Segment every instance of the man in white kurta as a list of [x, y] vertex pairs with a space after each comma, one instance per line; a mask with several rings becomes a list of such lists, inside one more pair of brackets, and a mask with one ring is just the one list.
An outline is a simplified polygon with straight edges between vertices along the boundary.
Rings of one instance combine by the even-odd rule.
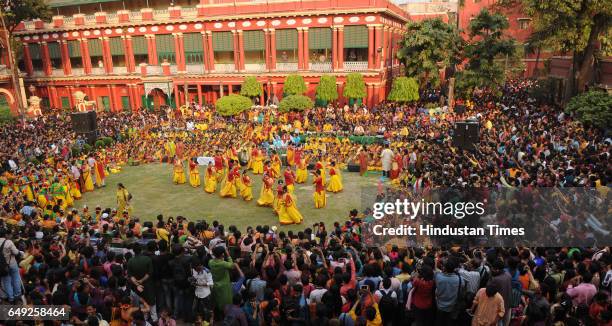
[[394, 155], [393, 151], [390, 149], [388, 144], [385, 144], [385, 147], [381, 153], [381, 160], [383, 173], [383, 177], [387, 178], [389, 177], [389, 173], [391, 169], [393, 157]]

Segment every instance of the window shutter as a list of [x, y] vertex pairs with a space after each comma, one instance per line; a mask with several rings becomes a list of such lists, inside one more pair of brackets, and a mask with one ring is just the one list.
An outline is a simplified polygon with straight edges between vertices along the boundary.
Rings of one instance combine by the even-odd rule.
[[344, 48], [368, 48], [368, 30], [366, 26], [362, 25], [358, 25], [354, 26], [344, 26]]
[[281, 29], [276, 31], [276, 50], [292, 50], [297, 49], [298, 45], [297, 44], [297, 40], [298, 38], [296, 29]]
[[265, 39], [264, 32], [260, 30], [256, 31], [245, 31], [243, 36], [244, 38], [244, 51], [265, 51]]
[[203, 52], [203, 43], [202, 34], [200, 33], [186, 33], [183, 37], [185, 52]]
[[80, 57], [81, 57], [81, 53], [80, 42], [75, 40], [69, 40], [67, 44], [68, 46], [69, 57], [73, 58]]
[[30, 55], [31, 59], [36, 60], [37, 60], [41, 59], [41, 55], [40, 44], [36, 43], [28, 43], [29, 47]]
[[125, 53], [124, 45], [123, 40], [119, 37], [112, 37], [110, 38], [109, 39], [109, 43], [111, 55], [124, 55]]
[[233, 43], [233, 36], [231, 32], [213, 32], [212, 35], [213, 47], [213, 51], [219, 52], [230, 51], [234, 52]]
[[47, 43], [49, 54], [50, 59], [61, 59], [61, 53], [60, 46], [58, 42], [51, 42]]
[[332, 30], [329, 28], [309, 28], [308, 33], [309, 49], [332, 49]]
[[96, 38], [91, 38], [93, 39], [88, 39], [88, 47], [90, 56], [102, 56], [102, 49], [101, 40]]
[[134, 55], [148, 55], [148, 48], [146, 38], [143, 36], [135, 36], [133, 37], [132, 38], [132, 43], [133, 51]]
[[158, 34], [160, 35], [155, 35], [156, 47], [158, 53], [174, 53], [174, 44], [174, 36], [170, 34]]

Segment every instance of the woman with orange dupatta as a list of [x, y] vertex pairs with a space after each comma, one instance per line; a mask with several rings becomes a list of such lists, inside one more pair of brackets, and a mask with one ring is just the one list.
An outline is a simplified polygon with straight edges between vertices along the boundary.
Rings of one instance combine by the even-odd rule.
[[288, 191], [286, 185], [283, 189], [283, 193], [280, 200], [279, 219], [279, 223], [282, 225], [295, 224], [299, 224], [303, 221], [303, 217], [301, 213], [297, 209], [293, 195]]
[[313, 196], [314, 200], [315, 208], [319, 209], [320, 208], [324, 208], [326, 205], [326, 197], [324, 184], [319, 170], [314, 171], [315, 179], [313, 183], [315, 186], [315, 191]]

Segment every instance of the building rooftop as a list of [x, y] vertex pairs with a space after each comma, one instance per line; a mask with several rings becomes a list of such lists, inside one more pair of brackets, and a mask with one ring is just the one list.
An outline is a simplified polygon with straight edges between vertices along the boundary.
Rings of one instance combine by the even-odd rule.
[[71, 6], [82, 5], [99, 3], [112, 2], [117, 2], [122, 0], [48, 0], [48, 2], [49, 6], [53, 8]]

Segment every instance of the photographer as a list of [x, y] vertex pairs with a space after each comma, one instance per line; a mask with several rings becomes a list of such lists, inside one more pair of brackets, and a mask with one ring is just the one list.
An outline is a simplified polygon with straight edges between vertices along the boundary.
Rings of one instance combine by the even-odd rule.
[[14, 304], [16, 300], [20, 298], [22, 294], [22, 283], [19, 272], [18, 259], [23, 253], [18, 250], [12, 240], [8, 239], [7, 235], [9, 235], [8, 231], [4, 228], [0, 228], [0, 274], [2, 287], [4, 291], [3, 296], [6, 295], [7, 300], [10, 304]]

